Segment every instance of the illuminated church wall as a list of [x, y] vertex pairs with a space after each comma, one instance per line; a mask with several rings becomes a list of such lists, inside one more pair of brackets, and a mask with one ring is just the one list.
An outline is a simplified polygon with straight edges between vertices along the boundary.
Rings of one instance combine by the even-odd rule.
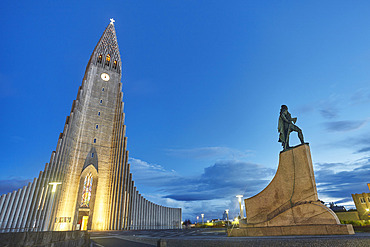
[[0, 231], [10, 231], [79, 230], [112, 230], [181, 228], [181, 208], [170, 208], [155, 204], [145, 199], [138, 191], [132, 180], [128, 158], [126, 128], [124, 124], [123, 99], [121, 78], [122, 66], [114, 25], [112, 20], [104, 32], [93, 52], [88, 63], [84, 77], [76, 98], [73, 102], [71, 112], [66, 120], [64, 130], [59, 136], [57, 146], [45, 168], [33, 182], [16, 191], [0, 196]]

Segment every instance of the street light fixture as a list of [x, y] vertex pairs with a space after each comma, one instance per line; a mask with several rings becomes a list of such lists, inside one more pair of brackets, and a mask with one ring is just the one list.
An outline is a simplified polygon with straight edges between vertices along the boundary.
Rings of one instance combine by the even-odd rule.
[[196, 216], [197, 221], [195, 222], [198, 223], [199, 217], [200, 216]]
[[244, 218], [243, 209], [242, 210], [241, 197], [242, 199], [243, 195], [237, 195], [236, 197], [238, 198], [240, 210], [240, 217], [243, 218]]
[[202, 224], [204, 224], [204, 214], [201, 214], [202, 220]]
[[229, 209], [227, 209], [225, 210], [227, 217], [227, 221], [225, 222], [227, 222], [226, 224], [228, 227], [229, 223], [229, 216], [228, 212], [229, 214]]
[[52, 187], [52, 191], [50, 192], [56, 192], [56, 189], [57, 185], [62, 184], [61, 182], [52, 182], [48, 184], [54, 186]]
[[[51, 199], [49, 201], [49, 208], [53, 208], [54, 201], [55, 197], [55, 194], [57, 186], [58, 185], [63, 184], [60, 182], [50, 182], [49, 185], [52, 185], [52, 191], [51, 189], [52, 194], [51, 195]], [[45, 218], [45, 222], [46, 222], [44, 226], [44, 230], [45, 232], [48, 228], [49, 230], [49, 226], [52, 222], [51, 217], [51, 210], [49, 210], [46, 215]]]

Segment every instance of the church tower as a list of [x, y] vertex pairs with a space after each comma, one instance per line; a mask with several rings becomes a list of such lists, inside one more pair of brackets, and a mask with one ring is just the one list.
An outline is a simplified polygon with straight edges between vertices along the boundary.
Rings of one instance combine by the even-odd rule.
[[[94, 229], [103, 229], [107, 227], [108, 214], [112, 191], [114, 184], [110, 176], [117, 164], [114, 164], [117, 158], [115, 152], [119, 149], [122, 166], [127, 169], [127, 157], [126, 144], [127, 140], [124, 136], [125, 127], [122, 123], [124, 119], [121, 86], [121, 62], [113, 20], [107, 27], [94, 50], [88, 63], [83, 81], [66, 124], [68, 128], [63, 138], [69, 143], [65, 151], [65, 160], [66, 170], [61, 187], [61, 192], [57, 207], [56, 218], [73, 217], [73, 222]], [[57, 224], [54, 229], [57, 230], [62, 226]], [[116, 137], [122, 133], [121, 139]]]
[[[4, 229], [13, 226], [21, 231], [36, 230], [113, 230], [181, 228], [181, 209], [164, 207], [148, 201], [141, 196], [134, 185], [128, 161], [127, 140], [125, 133], [126, 127], [124, 123], [122, 83], [121, 84], [122, 66], [113, 18], [105, 30], [93, 52], [87, 65], [84, 77], [76, 98], [73, 103], [70, 115], [67, 117], [63, 133], [60, 134], [56, 150], [52, 154], [50, 161], [37, 179], [20, 190], [4, 195], [0, 199], [1, 212], [7, 212], [0, 214], [0, 228]], [[22, 208], [13, 213], [15, 204]]]

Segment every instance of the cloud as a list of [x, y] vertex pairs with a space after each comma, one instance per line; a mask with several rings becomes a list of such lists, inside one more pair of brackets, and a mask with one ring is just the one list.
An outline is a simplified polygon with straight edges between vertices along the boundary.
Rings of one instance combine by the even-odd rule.
[[184, 180], [188, 182], [181, 185], [173, 186], [170, 188], [172, 192], [165, 197], [176, 200], [184, 201], [205, 200], [210, 200], [224, 198], [228, 195], [234, 195], [242, 193], [252, 194], [262, 189], [263, 185], [268, 183], [274, 174], [274, 170], [256, 164], [233, 160], [228, 161], [220, 161], [209, 167], [205, 168], [203, 173], [197, 178], [188, 179], [184, 178]]
[[363, 120], [359, 121], [335, 121], [323, 123], [328, 131], [337, 132], [344, 132], [356, 130], [362, 128], [367, 122], [367, 120]]
[[167, 155], [169, 155], [179, 157], [194, 158], [199, 159], [206, 158], [210, 158], [210, 157], [218, 159], [222, 158], [223, 159], [238, 159], [246, 157], [250, 155], [252, 151], [249, 150], [243, 151], [238, 150], [226, 147], [200, 147], [202, 148], [182, 149], [167, 149], [165, 150]]
[[180, 177], [176, 172], [172, 170], [170, 171], [165, 169], [161, 166], [156, 164], [151, 164], [142, 160], [133, 158], [129, 158], [129, 162], [131, 165], [130, 170], [133, 175], [133, 179], [137, 184], [144, 185], [148, 185], [156, 188], [160, 188], [169, 184], [176, 183]]
[[331, 107], [327, 107], [323, 109], [321, 109], [319, 110], [321, 115], [325, 118], [330, 119], [332, 119], [338, 117], [338, 110]]
[[357, 153], [370, 152], [370, 146], [366, 146], [368, 147], [361, 148], [361, 149], [357, 151]]
[[236, 160], [224, 161], [220, 161], [211, 166], [207, 167], [201, 175], [196, 177], [189, 177], [181, 176], [174, 171], [165, 170], [162, 166], [146, 162], [139, 159], [130, 158], [131, 167], [131, 171], [137, 184], [149, 185], [153, 189], [166, 193], [165, 198], [169, 198], [180, 201], [209, 200], [221, 198], [231, 191], [237, 190], [237, 192], [231, 194], [240, 193], [241, 188], [247, 188], [248, 193], [253, 193], [262, 187], [258, 184], [267, 184], [272, 177], [275, 171], [274, 169], [264, 167], [260, 165]]
[[304, 113], [319, 112], [322, 117], [326, 119], [331, 119], [336, 118], [340, 115], [339, 114], [341, 108], [338, 108], [338, 106], [342, 105], [343, 99], [343, 97], [339, 95], [335, 94], [331, 94], [329, 97], [321, 100], [316, 100], [315, 102], [311, 102], [302, 106], [298, 107], [298, 110], [302, 113]]
[[346, 141], [348, 142], [352, 145], [369, 145], [369, 143], [370, 135], [368, 134], [364, 134], [357, 136], [353, 137]]
[[[183, 208], [184, 218], [195, 217], [196, 212], [207, 212], [208, 216], [215, 218], [219, 218], [227, 207], [231, 209], [237, 205], [235, 195], [242, 194], [245, 196], [251, 196], [261, 191], [270, 181], [275, 173], [275, 169], [267, 168], [261, 165], [237, 160], [225, 160], [216, 162], [215, 164], [204, 169], [203, 173], [195, 177], [188, 177], [182, 176], [173, 171], [166, 170], [162, 166], [146, 162], [139, 159], [131, 158], [130, 163], [132, 164], [131, 169], [134, 179], [140, 190], [140, 185], [146, 185], [145, 190], [142, 194], [156, 203], [167, 206], [179, 207]], [[239, 212], [236, 207], [235, 213]]]
[[343, 141], [352, 147], [357, 147], [357, 151], [353, 152], [356, 153], [365, 153], [370, 152], [370, 146], [369, 142], [370, 136], [369, 134], [361, 134], [363, 135], [355, 136], [354, 136]]
[[[349, 206], [353, 204], [351, 194], [358, 193], [368, 192], [366, 184], [369, 182], [368, 178], [370, 175], [370, 162], [368, 158], [364, 161], [358, 161], [350, 163], [328, 163], [316, 164], [321, 168], [315, 171], [315, 175], [320, 199], [327, 200], [329, 199], [337, 203], [348, 203]], [[345, 171], [343, 169], [346, 167]]]
[[32, 182], [32, 179], [27, 179], [19, 178], [15, 177], [17, 178], [12, 178], [4, 179], [0, 180], [0, 195], [15, 191], [21, 188], [26, 185], [30, 182]]
[[352, 104], [353, 105], [367, 103], [370, 101], [370, 92], [369, 88], [359, 88], [361, 89], [357, 89], [357, 91], [353, 93], [351, 97], [350, 96], [350, 100]]
[[[130, 158], [133, 162], [132, 171], [135, 177], [134, 180], [139, 186], [140, 192], [140, 185], [146, 183], [145, 191], [141, 193], [148, 199], [158, 204], [173, 207], [181, 207], [183, 210], [183, 218], [194, 220], [195, 216], [201, 213], [206, 213], [207, 219], [216, 218], [220, 218], [225, 209], [230, 209], [230, 217], [235, 217], [239, 212], [237, 200], [234, 195], [241, 194], [245, 197], [249, 197], [258, 193], [267, 186], [275, 174], [275, 170], [261, 165], [237, 160], [225, 160], [216, 162], [212, 165], [204, 169], [203, 173], [196, 177], [186, 177], [178, 174], [174, 171], [170, 170], [166, 170], [163, 166], [148, 163], [139, 159]], [[370, 176], [370, 160], [367, 158], [348, 163], [315, 163], [315, 176], [320, 200], [327, 202], [334, 202], [349, 207], [353, 207], [353, 202], [351, 194], [358, 193], [367, 192], [368, 177]], [[152, 191], [147, 191], [149, 187]]]

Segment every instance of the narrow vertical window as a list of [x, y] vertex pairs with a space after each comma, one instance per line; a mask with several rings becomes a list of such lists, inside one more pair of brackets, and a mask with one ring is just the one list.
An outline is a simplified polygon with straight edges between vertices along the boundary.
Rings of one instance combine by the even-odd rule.
[[100, 63], [102, 62], [102, 56], [101, 53], [98, 57], [98, 61], [97, 59], [98, 63]]
[[103, 86], [102, 91], [104, 91], [105, 90]]
[[91, 155], [92, 159], [94, 157], [94, 153], [92, 153]]
[[102, 102], [104, 101], [100, 100], [100, 104], [104, 103]]
[[115, 60], [113, 64], [113, 68], [116, 69], [117, 67], [117, 61]]
[[96, 143], [96, 139], [95, 138], [93, 142]]
[[84, 180], [83, 190], [82, 193], [82, 197], [80, 207], [89, 208], [91, 196], [92, 186], [93, 179], [92, 174], [91, 172], [87, 174]]
[[100, 112], [98, 112], [98, 116], [100, 116]]
[[96, 129], [100, 128], [98, 127], [100, 126], [96, 125]]
[[109, 54], [107, 54], [106, 58], [105, 65], [109, 66], [110, 60], [111, 58]]

